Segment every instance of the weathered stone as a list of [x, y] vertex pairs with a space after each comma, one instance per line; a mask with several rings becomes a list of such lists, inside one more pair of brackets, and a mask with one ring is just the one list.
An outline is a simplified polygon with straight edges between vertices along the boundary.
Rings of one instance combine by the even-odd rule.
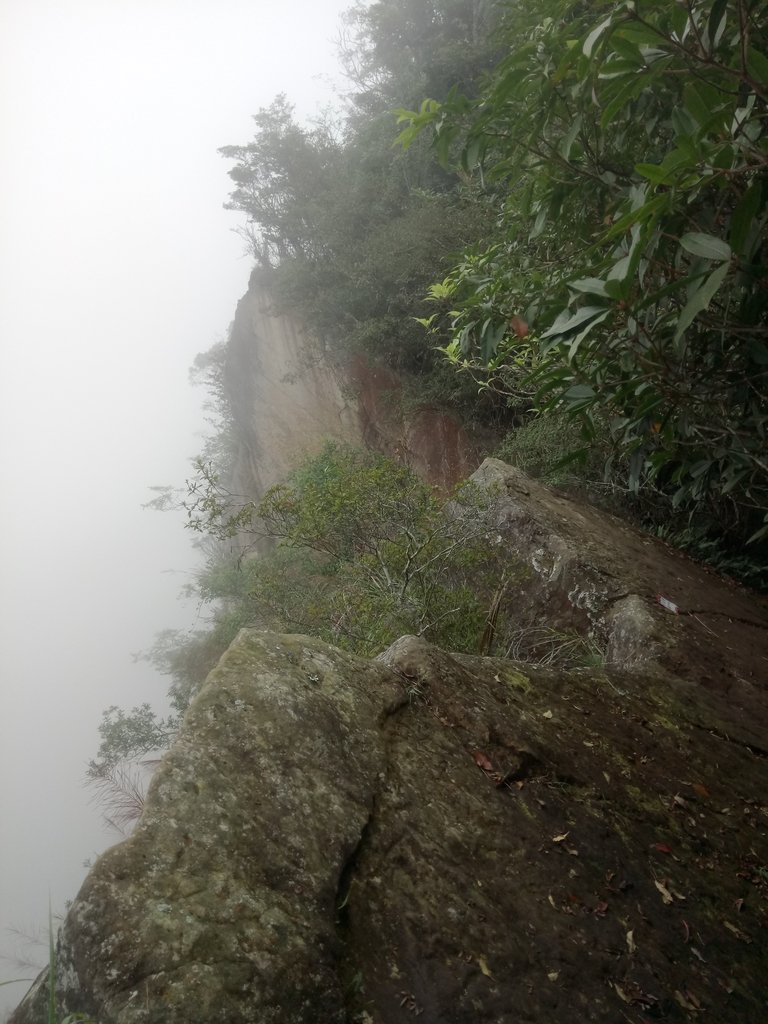
[[[768, 602], [747, 589], [716, 576], [681, 553], [611, 515], [548, 488], [499, 460], [487, 458], [470, 479], [497, 494], [496, 543], [528, 568], [527, 576], [518, 574], [505, 597], [503, 613], [523, 629], [540, 625], [593, 637], [609, 664], [623, 668], [655, 663], [721, 692], [728, 692], [746, 710], [762, 701], [768, 643]], [[659, 598], [667, 600], [673, 610], [664, 607]]]
[[[566, 673], [516, 666], [505, 660], [450, 656], [413, 637], [400, 640], [376, 662], [366, 662], [307, 638], [242, 631], [193, 704], [178, 739], [154, 779], [137, 833], [98, 859], [62, 927], [57, 956], [57, 988], [61, 1012], [89, 1012], [102, 1024], [199, 1024], [210, 1021], [286, 1024], [395, 1024], [420, 1018], [433, 1024], [505, 1024], [705, 1019], [730, 1024], [768, 1019], [768, 845], [765, 794], [768, 790], [768, 751], [745, 738], [743, 715], [727, 695], [646, 666], [634, 673], [593, 669]], [[13, 1024], [35, 1024], [44, 1017], [43, 979], [13, 1016]], [[748, 729], [764, 736], [768, 707], [764, 690]]]

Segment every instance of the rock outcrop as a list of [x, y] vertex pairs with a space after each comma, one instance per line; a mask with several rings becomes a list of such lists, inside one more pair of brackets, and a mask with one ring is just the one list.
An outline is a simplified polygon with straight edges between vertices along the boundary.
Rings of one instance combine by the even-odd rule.
[[[743, 713], [745, 724], [764, 706], [768, 660], [768, 600], [705, 569], [680, 552], [600, 510], [548, 488], [501, 461], [488, 458], [470, 479], [495, 495], [497, 537], [489, 539], [504, 549], [511, 566], [516, 559], [525, 571], [510, 575], [511, 582], [503, 596], [502, 610], [530, 646], [516, 644], [529, 654], [539, 627], [580, 635], [594, 642], [594, 649], [611, 666], [633, 669], [654, 663], [729, 698]], [[508, 648], [498, 653], [516, 654]]]
[[[306, 637], [242, 631], [191, 706], [180, 735], [153, 779], [144, 815], [134, 835], [98, 858], [62, 926], [55, 961], [59, 1011], [88, 1013], [102, 1024], [396, 1024], [419, 1019], [432, 1024], [545, 1024], [707, 1020], [735, 1024], [768, 1019], [768, 819], [768, 750], [745, 738], [744, 714], [727, 693], [644, 663], [631, 672], [593, 668], [570, 673], [515, 665], [504, 659], [450, 656], [413, 637], [400, 640], [376, 662], [364, 661]], [[13, 1024], [35, 1024], [44, 1018], [46, 979], [42, 977], [12, 1017]], [[764, 691], [751, 710], [750, 733], [766, 735], [768, 703]]]

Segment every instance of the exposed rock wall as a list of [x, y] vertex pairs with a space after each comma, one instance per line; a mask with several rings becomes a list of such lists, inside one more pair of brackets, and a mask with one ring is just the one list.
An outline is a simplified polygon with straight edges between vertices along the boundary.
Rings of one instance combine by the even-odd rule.
[[[513, 666], [509, 661], [450, 656], [412, 637], [398, 642], [378, 662], [365, 662], [308, 638], [242, 631], [192, 705], [179, 737], [153, 780], [144, 816], [134, 836], [97, 860], [64, 923], [57, 948], [56, 988], [59, 1012], [89, 1012], [102, 1024], [400, 1024], [419, 1018], [432, 1024], [555, 1024], [709, 1020], [727, 1024], [765, 1021], [768, 968], [768, 758], [740, 739], [741, 714], [726, 696], [648, 668], [634, 674], [593, 670], [567, 674]], [[12, 1024], [36, 1024], [45, 1018], [46, 978], [42, 977], [12, 1018]], [[768, 724], [765, 696], [752, 724], [759, 730]]]
[[270, 487], [283, 480], [302, 458], [319, 450], [326, 438], [352, 444], [362, 443], [356, 400], [351, 389], [345, 392], [342, 381], [295, 319], [274, 313], [268, 291], [253, 283], [238, 305], [227, 350], [226, 383], [230, 397], [237, 441], [233, 490], [258, 498]]
[[455, 416], [430, 406], [404, 405], [402, 380], [390, 370], [373, 365], [360, 357], [340, 362], [331, 360], [294, 317], [276, 313], [268, 290], [254, 277], [248, 291], [238, 305], [228, 348], [226, 378], [231, 400], [238, 446], [232, 490], [258, 499], [270, 486], [283, 480], [303, 457], [318, 450], [327, 439], [373, 448], [407, 463], [425, 480], [446, 491], [480, 464], [479, 450]]

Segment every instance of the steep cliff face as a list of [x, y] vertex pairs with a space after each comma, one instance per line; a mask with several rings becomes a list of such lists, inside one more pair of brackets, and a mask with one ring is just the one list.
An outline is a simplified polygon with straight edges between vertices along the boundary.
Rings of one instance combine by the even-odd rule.
[[362, 444], [357, 405], [351, 389], [345, 392], [341, 379], [297, 321], [288, 316], [274, 313], [268, 292], [253, 283], [238, 305], [227, 352], [226, 383], [231, 403], [237, 441], [233, 487], [237, 492], [259, 497], [270, 487], [283, 480], [304, 456], [318, 450], [326, 438], [353, 444]]
[[475, 469], [480, 461], [479, 451], [455, 416], [426, 405], [404, 405], [402, 381], [395, 373], [359, 358], [333, 363], [299, 322], [290, 316], [276, 313], [268, 291], [255, 279], [238, 306], [227, 354], [226, 375], [238, 441], [232, 490], [252, 496], [261, 496], [267, 488], [283, 480], [303, 457], [318, 450], [327, 439], [373, 448], [407, 463], [424, 479], [445, 491]]

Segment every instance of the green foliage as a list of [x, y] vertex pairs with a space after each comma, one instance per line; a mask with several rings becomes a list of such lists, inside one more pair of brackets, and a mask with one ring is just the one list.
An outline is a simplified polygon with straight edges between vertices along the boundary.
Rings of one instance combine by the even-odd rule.
[[341, 52], [353, 89], [344, 118], [328, 116], [310, 125], [300, 125], [284, 95], [254, 117], [255, 131], [251, 143], [220, 150], [234, 165], [229, 173], [235, 184], [228, 207], [246, 213], [249, 244], [281, 307], [300, 313], [315, 336], [326, 343], [331, 354], [360, 350], [397, 368], [420, 374], [429, 372], [436, 357], [413, 320], [428, 313], [423, 296], [431, 280], [447, 271], [457, 252], [490, 230], [494, 216], [457, 174], [433, 162], [426, 141], [412, 146], [407, 153], [392, 146], [391, 107], [408, 102], [424, 88], [441, 93], [458, 77], [469, 90], [492, 59], [493, 45], [486, 30], [494, 21], [494, 5], [483, 0], [437, 0], [416, 4], [408, 0], [381, 0], [372, 4], [358, 4], [347, 14]]
[[99, 729], [101, 741], [96, 760], [89, 764], [88, 777], [100, 777], [105, 769], [113, 767], [122, 761], [135, 761], [153, 751], [165, 748], [178, 728], [178, 719], [174, 716], [159, 718], [148, 703], [144, 703], [127, 712], [115, 706], [110, 707], [104, 712]]
[[345, 29], [342, 40], [342, 58], [348, 78], [356, 90], [353, 97], [356, 108], [364, 115], [405, 102], [415, 102], [423, 95], [443, 95], [457, 82], [464, 91], [472, 91], [478, 75], [478, 69], [486, 66], [495, 48], [493, 29], [497, 21], [496, 4], [489, 0], [396, 0], [377, 0], [372, 3], [356, 3], [344, 16]]
[[[214, 610], [210, 628], [191, 635], [162, 633], [148, 658], [172, 678], [171, 693], [174, 705], [181, 711], [242, 625], [306, 632], [360, 654], [376, 654], [403, 633], [420, 634], [453, 650], [477, 651], [483, 642], [495, 591], [513, 581], [507, 561], [491, 541], [495, 499], [466, 484], [445, 504], [405, 466], [368, 451], [331, 444], [299, 466], [288, 482], [270, 490], [257, 507], [249, 529], [262, 540], [258, 555], [235, 556], [219, 544], [196, 579], [193, 592]], [[273, 540], [271, 551], [263, 545], [265, 537]], [[210, 525], [215, 535], [219, 528], [214, 520]]]
[[582, 486], [586, 482], [603, 482], [605, 460], [608, 454], [604, 437], [597, 442], [594, 437], [585, 440], [580, 424], [561, 412], [532, 418], [522, 426], [510, 431], [495, 453], [496, 457], [517, 466], [526, 473], [554, 486]]
[[768, 28], [762, 4], [744, 0], [693, 0], [681, 5], [660, 0], [577, 6], [563, 0], [548, 0], [532, 9], [510, 8], [505, 32], [511, 51], [494, 70], [477, 100], [454, 93], [442, 105], [431, 102], [400, 114], [405, 146], [428, 127], [438, 156], [448, 163], [459, 147], [461, 164], [482, 180], [489, 202], [502, 212], [492, 243], [471, 249], [431, 294], [441, 313], [429, 326], [450, 326], [449, 358], [485, 367], [512, 392], [532, 395], [539, 409], [561, 409], [591, 427], [596, 415], [609, 416], [614, 444], [627, 460], [631, 487], [654, 481], [681, 507], [708, 504], [721, 523], [755, 539], [768, 532], [768, 464], [765, 457], [768, 422], [768, 274], [764, 242], [768, 210]]
[[276, 574], [268, 562], [261, 571], [261, 596], [275, 608], [291, 604], [294, 621], [299, 610], [314, 632], [361, 653], [373, 653], [404, 633], [416, 633], [455, 649], [476, 650], [485, 624], [488, 586], [482, 574], [498, 567], [488, 538], [494, 503], [467, 484], [456, 493], [447, 508], [405, 467], [376, 454], [329, 444], [320, 455], [303, 463], [291, 483], [271, 489], [260, 504], [259, 513], [265, 529], [285, 547], [302, 552], [304, 588], [297, 591], [284, 560]]
[[256, 510], [256, 504], [246, 496], [234, 495], [223, 483], [224, 473], [213, 460], [199, 457], [193, 460], [194, 475], [186, 481], [186, 495], [178, 501], [178, 506], [184, 509], [187, 515], [186, 527], [195, 532], [209, 536], [220, 542], [233, 539], [239, 533], [250, 529]]
[[734, 578], [758, 591], [768, 594], [768, 563], [760, 557], [760, 552], [755, 556], [752, 548], [740, 549], [728, 544], [727, 540], [712, 529], [711, 523], [698, 521], [693, 517], [670, 515], [667, 520], [656, 525], [654, 532], [669, 544], [684, 551], [696, 560], [704, 563], [719, 572]]

